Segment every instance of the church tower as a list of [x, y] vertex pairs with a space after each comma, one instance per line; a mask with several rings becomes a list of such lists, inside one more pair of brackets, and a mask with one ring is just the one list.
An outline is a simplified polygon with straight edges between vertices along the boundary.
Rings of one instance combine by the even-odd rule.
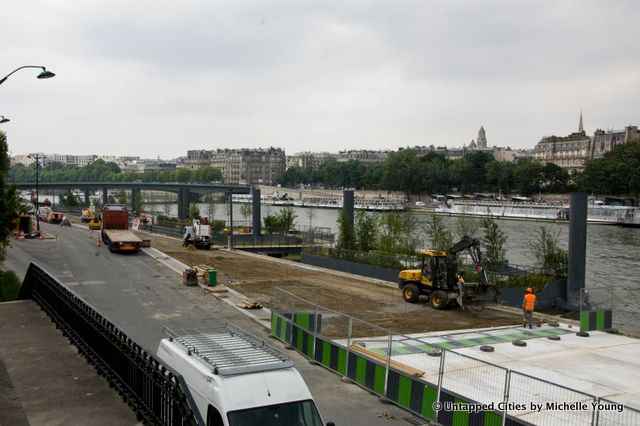
[[485, 133], [485, 129], [481, 126], [476, 140], [476, 144], [478, 148], [486, 148], [487, 146], [487, 142]]
[[579, 121], [579, 126], [578, 133], [584, 133], [583, 123], [583, 119], [582, 110], [581, 111]]

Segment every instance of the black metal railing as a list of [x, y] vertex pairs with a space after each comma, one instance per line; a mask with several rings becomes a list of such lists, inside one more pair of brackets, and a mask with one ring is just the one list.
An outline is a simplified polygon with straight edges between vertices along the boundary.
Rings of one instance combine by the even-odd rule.
[[152, 355], [148, 353], [117, 327], [35, 263], [31, 263], [17, 299], [33, 299], [49, 315], [51, 319], [62, 332], [96, 370], [136, 413], [139, 420], [146, 424], [176, 426], [200, 425], [204, 423], [181, 376]]

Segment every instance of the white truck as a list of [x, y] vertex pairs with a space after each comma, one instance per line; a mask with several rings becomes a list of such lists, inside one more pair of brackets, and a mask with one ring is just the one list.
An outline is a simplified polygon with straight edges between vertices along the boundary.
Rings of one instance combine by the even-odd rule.
[[[226, 322], [223, 327], [213, 329], [173, 331], [165, 327], [164, 332], [168, 337], [161, 340], [157, 354], [160, 359], [183, 377], [201, 416], [208, 426], [274, 425], [322, 426], [322, 421], [310, 392], [301, 376], [288, 356], [256, 337]], [[327, 426], [334, 425], [330, 421]]]
[[183, 234], [183, 246], [194, 245], [196, 248], [209, 250], [211, 246], [211, 229], [209, 223], [201, 223], [201, 220], [194, 219], [191, 225], [184, 227]]

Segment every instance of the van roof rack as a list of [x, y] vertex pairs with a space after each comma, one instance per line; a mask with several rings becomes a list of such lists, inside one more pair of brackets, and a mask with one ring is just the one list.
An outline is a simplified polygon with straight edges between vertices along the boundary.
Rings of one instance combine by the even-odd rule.
[[263, 371], [268, 371], [292, 367], [293, 363], [289, 357], [275, 348], [269, 345], [263, 340], [249, 333], [230, 323], [226, 322], [224, 326], [215, 328], [172, 330], [165, 326], [162, 331], [172, 341], [177, 343], [184, 348], [188, 355], [196, 355], [211, 367], [214, 374], [228, 376]]

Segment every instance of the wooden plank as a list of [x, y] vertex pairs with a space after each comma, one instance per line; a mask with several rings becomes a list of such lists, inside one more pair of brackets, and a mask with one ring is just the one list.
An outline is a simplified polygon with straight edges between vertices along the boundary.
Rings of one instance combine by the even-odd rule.
[[[398, 370], [406, 373], [412, 376], [417, 377], [422, 377], [426, 372], [419, 370], [407, 365], [394, 360], [390, 360], [390, 366]], [[361, 353], [366, 356], [382, 362], [385, 364], [387, 363], [387, 357], [384, 356], [367, 349], [359, 344], [355, 343], [350, 346], [351, 350]]]

